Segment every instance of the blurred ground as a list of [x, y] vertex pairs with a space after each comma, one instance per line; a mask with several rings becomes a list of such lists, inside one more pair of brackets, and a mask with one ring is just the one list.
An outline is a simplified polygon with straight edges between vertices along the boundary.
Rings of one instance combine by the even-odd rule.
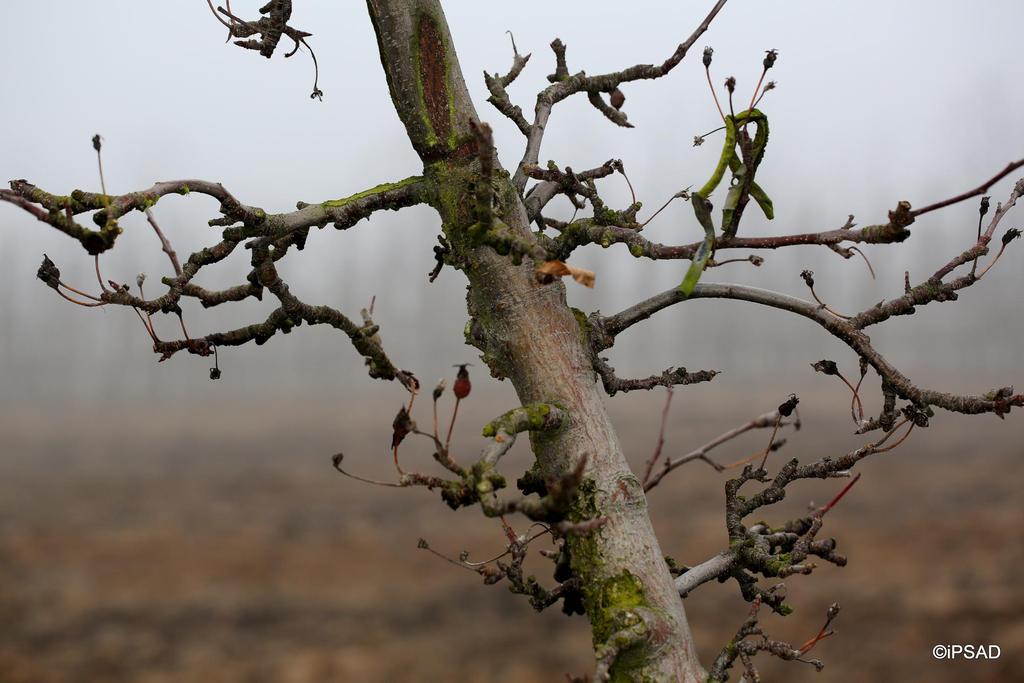
[[[452, 513], [427, 491], [375, 489], [344, 479], [330, 468], [329, 455], [344, 449], [350, 469], [372, 476], [388, 476], [387, 442], [395, 402], [361, 401], [189, 406], [78, 407], [49, 413], [13, 410], [0, 417], [0, 679], [3, 683], [425, 681], [563, 681], [564, 673], [590, 670], [586, 621], [553, 611], [537, 616], [524, 600], [415, 548], [420, 535], [454, 555], [464, 548], [476, 559], [501, 549], [500, 529], [473, 509]], [[828, 519], [822, 535], [835, 535], [851, 564], [788, 580], [792, 617], [768, 617], [763, 624], [774, 637], [800, 642], [816, 631], [829, 602], [842, 603], [836, 634], [815, 652], [827, 665], [819, 676], [808, 665], [760, 663], [768, 681], [1022, 681], [1024, 591], [1018, 576], [1024, 557], [1021, 538], [1022, 429], [1019, 420], [942, 416], [897, 451], [862, 463], [863, 479]], [[696, 563], [723, 547], [722, 476], [697, 462], [676, 473], [652, 493], [652, 509], [665, 552], [683, 563]], [[694, 389], [678, 392], [666, 452], [676, 454], [779, 403], [777, 397], [750, 398]], [[775, 458], [840, 453], [859, 444], [842, 416], [841, 393], [803, 399], [804, 427]], [[712, 584], [687, 599], [686, 607], [705, 662], [710, 661], [747, 613], [734, 585]], [[639, 468], [655, 443], [661, 395], [650, 395], [611, 401], [630, 460]], [[482, 442], [475, 429], [508, 404], [476, 394], [465, 406], [458, 442], [467, 461]], [[930, 653], [935, 643], [996, 643], [1003, 649], [998, 662], [939, 662]], [[780, 519], [830, 497], [841, 482], [816, 482], [792, 488], [786, 501], [770, 511]], [[768, 439], [761, 432], [722, 451], [723, 462], [747, 455]], [[527, 464], [520, 446], [504, 467], [512, 475]], [[430, 457], [409, 447], [403, 454], [407, 466]], [[545, 579], [549, 569], [539, 557], [531, 568]]]

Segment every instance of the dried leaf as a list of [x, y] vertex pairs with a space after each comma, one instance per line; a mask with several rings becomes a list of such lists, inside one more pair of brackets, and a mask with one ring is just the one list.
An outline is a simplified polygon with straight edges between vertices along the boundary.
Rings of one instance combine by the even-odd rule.
[[400, 370], [397, 377], [404, 387], [412, 394], [418, 394], [421, 385], [417, 377], [411, 372], [407, 370]]
[[44, 282], [47, 286], [57, 290], [60, 278], [60, 272], [56, 265], [44, 253], [44, 258], [42, 263], [37, 272], [37, 277]]
[[788, 417], [792, 414], [799, 402], [799, 398], [795, 394], [791, 394], [788, 400], [779, 406], [778, 410], [781, 416]]
[[415, 427], [415, 425], [410, 418], [405, 406], [403, 405], [393, 421], [393, 435], [391, 447], [394, 450]]
[[572, 277], [578, 283], [589, 288], [593, 288], [595, 283], [595, 272], [572, 266], [560, 260], [551, 260], [543, 263], [537, 270], [538, 273], [549, 278], [559, 278], [568, 275]]
[[825, 359], [811, 364], [812, 368], [817, 372], [832, 376], [837, 376], [840, 374], [836, 362]]

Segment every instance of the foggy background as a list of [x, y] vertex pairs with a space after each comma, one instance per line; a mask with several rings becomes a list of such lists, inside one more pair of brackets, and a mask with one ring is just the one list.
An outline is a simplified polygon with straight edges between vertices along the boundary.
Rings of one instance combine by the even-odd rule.
[[[80, 309], [47, 290], [34, 276], [45, 251], [73, 287], [95, 290], [92, 260], [74, 241], [8, 204], [0, 204], [0, 627], [0, 677], [15, 681], [552, 680], [589, 668], [586, 624], [551, 614], [536, 618], [524, 603], [414, 549], [418, 534], [480, 558], [502, 539], [473, 509], [455, 517], [426, 492], [381, 494], [339, 479], [326, 463], [330, 453], [345, 450], [360, 473], [388, 476], [384, 445], [404, 389], [370, 379], [346, 336], [307, 325], [257, 346], [220, 349], [221, 381], [207, 379], [212, 360], [181, 353], [160, 365], [136, 316], [127, 308]], [[772, 132], [758, 180], [775, 202], [774, 222], [749, 209], [740, 235], [784, 234], [882, 222], [900, 199], [919, 207], [973, 188], [1024, 153], [1019, 2], [732, 1], [670, 77], [624, 86], [631, 130], [614, 127], [579, 95], [555, 107], [539, 159], [579, 170], [621, 157], [647, 217], [676, 191], [705, 182], [721, 151], [720, 133], [694, 148], [692, 138], [720, 125], [699, 59], [702, 46], [714, 46], [713, 82], [737, 77], [737, 107], [746, 107], [766, 49], [779, 49], [775, 89], [761, 102]], [[267, 60], [229, 44], [204, 2], [41, 1], [5, 6], [3, 104], [0, 108], [0, 179], [24, 178], [53, 193], [100, 189], [91, 136], [101, 133], [107, 190], [116, 195], [180, 177], [222, 182], [240, 201], [275, 212], [351, 194], [422, 170], [391, 104], [363, 2], [296, 2], [291, 25], [313, 32], [324, 102], [309, 100], [314, 69], [307, 53]], [[1011, 568], [1024, 560], [1012, 521], [1019, 513], [1021, 421], [939, 414], [932, 429], [909, 440], [899, 457], [865, 464], [874, 475], [831, 529], [859, 565], [793, 584], [805, 599], [788, 635], [801, 643], [832, 599], [852, 599], [844, 641], [820, 653], [851, 681], [894, 675], [1010, 680], [1010, 669], [942, 668], [928, 656], [928, 643], [1000, 637], [1007, 668], [1024, 646], [1024, 595]], [[667, 447], [678, 454], [798, 392], [809, 425], [789, 455], [807, 458], [859, 446], [843, 416], [850, 396], [808, 364], [827, 357], [855, 377], [857, 357], [808, 320], [745, 303], [707, 300], [675, 306], [623, 335], [609, 355], [620, 376], [646, 376], [672, 365], [723, 371], [712, 383], [678, 390]], [[354, 319], [372, 297], [388, 356], [431, 386], [460, 362], [476, 362], [474, 392], [455, 432], [471, 458], [482, 422], [515, 404], [511, 387], [491, 381], [461, 334], [466, 321], [464, 278], [448, 267], [428, 285], [439, 224], [430, 208], [378, 214], [341, 234], [327, 227], [278, 265], [283, 277], [304, 302], [332, 305]], [[528, 116], [555, 63], [548, 45], [556, 35], [567, 44], [569, 70], [595, 73], [664, 60], [705, 15], [712, 2], [477, 2], [444, 2], [462, 68], [481, 119], [492, 123], [502, 164], [513, 169], [524, 147], [520, 132], [487, 103], [482, 71], [507, 73], [513, 55], [506, 30], [533, 59], [508, 93]], [[992, 272], [953, 303], [932, 304], [869, 331], [878, 349], [922, 387], [977, 394], [1022, 379], [1021, 256], [1016, 244]], [[973, 242], [978, 217], [975, 199], [920, 219], [903, 245], [861, 245], [878, 273], [819, 246], [766, 251], [762, 268], [736, 263], [706, 272], [708, 282], [740, 282], [810, 298], [798, 272], [813, 269], [820, 297], [848, 314], [902, 294], [904, 269], [916, 284]], [[667, 484], [652, 503], [666, 552], [695, 563], [722, 547], [721, 476], [697, 470]], [[576, 251], [570, 262], [597, 272], [595, 290], [567, 282], [571, 305], [610, 314], [679, 283], [689, 262], [634, 260], [623, 246]], [[171, 268], [144, 216], [131, 214], [115, 249], [101, 257], [104, 278], [130, 282], [143, 271], [152, 297]], [[181, 258], [218, 240], [216, 201], [195, 195], [162, 199], [154, 213]], [[745, 610], [729, 584], [687, 601], [706, 663], [740, 622]], [[662, 393], [610, 400], [630, 462], [643, 463], [655, 440]], [[204, 309], [185, 299], [185, 320], [194, 336], [263, 320], [275, 299]], [[668, 244], [690, 243], [703, 235], [687, 203], [677, 201], [644, 230], [646, 238]], [[195, 279], [209, 289], [239, 284], [250, 269], [245, 249]], [[614, 175], [598, 185], [610, 207], [629, 204], [626, 182]], [[412, 653], [452, 663], [451, 646], [463, 652], [460, 669], [441, 675]], [[794, 515], [829, 494], [818, 485], [793, 496]], [[693, 502], [692, 527], [679, 537], [678, 500]], [[488, 655], [503, 668], [483, 678], [473, 662]], [[877, 411], [877, 378], [865, 380], [867, 409]], [[1015, 173], [991, 189], [993, 205], [1008, 195]], [[261, 3], [235, 1], [236, 14], [253, 19]], [[560, 197], [548, 214], [568, 220], [572, 208]], [[764, 446], [757, 434], [723, 461]], [[814, 680], [811, 667], [786, 667], [785, 676]], [[157, 332], [172, 338], [178, 321], [161, 316]], [[510, 654], [530, 647], [540, 653], [528, 666]], [[927, 457], [933, 481], [922, 485], [916, 469]], [[507, 468], [513, 474], [528, 464], [521, 447]], [[1018, 208], [999, 229], [1022, 226]]]
[[[729, 4], [689, 57], [667, 79], [628, 85], [626, 110], [636, 129], [618, 129], [577, 96], [556, 107], [540, 157], [582, 170], [621, 157], [644, 206], [643, 218], [679, 189], [705, 181], [721, 150], [719, 134], [695, 149], [692, 138], [718, 125], [699, 59], [702, 45], [713, 45], [716, 87], [730, 74], [738, 77], [738, 100], [748, 101], [766, 48], [780, 49], [779, 62], [768, 76], [780, 84], [761, 104], [772, 125], [761, 177], [777, 208], [775, 222], [751, 211], [741, 230], [748, 236], [838, 228], [852, 212], [860, 225], [881, 222], [901, 198], [919, 207], [973, 187], [1024, 151], [1016, 28], [1024, 7], [1010, 1], [923, 3], [758, 2]], [[194, 177], [222, 182], [242, 201], [276, 212], [292, 210], [296, 201], [323, 201], [418, 173], [419, 166], [389, 99], [362, 3], [296, 3], [293, 24], [313, 31], [325, 101], [309, 101], [313, 69], [307, 54], [269, 61], [230, 45], [204, 3], [83, 3], [36, 2], [9, 7], [11, 31], [0, 49], [6, 62], [4, 106], [0, 110], [0, 177], [24, 178], [54, 193], [100, 189], [90, 136], [103, 134], [106, 181], [113, 194], [145, 188], [157, 180]], [[186, 396], [225, 402], [271, 386], [276, 396], [378, 391], [345, 339], [330, 330], [304, 328], [259, 348], [224, 349], [225, 382], [208, 382], [206, 360], [182, 353], [158, 366], [136, 317], [128, 309], [82, 310], [45, 291], [34, 276], [43, 251], [56, 261], [70, 284], [92, 286], [91, 261], [76, 243], [11, 206], [0, 207], [0, 267], [6, 278], [0, 293], [0, 403], [44, 407], [56, 401], [179, 401]], [[425, 282], [439, 225], [433, 211], [422, 207], [378, 215], [341, 235], [330, 228], [311, 234], [308, 249], [283, 261], [282, 274], [306, 302], [331, 304], [352, 317], [376, 294], [378, 319], [392, 359], [429, 380], [476, 355], [462, 344], [464, 280], [448, 268], [433, 286]], [[481, 70], [507, 72], [512, 57], [506, 29], [533, 59], [509, 93], [528, 113], [554, 62], [548, 44], [557, 34], [567, 44], [570, 69], [595, 73], [665, 58], [692, 29], [702, 3], [521, 3], [515, 13], [486, 3], [450, 2], [447, 9], [467, 82], [482, 118], [492, 123], [503, 164], [513, 168], [522, 153], [522, 135], [487, 103]], [[664, 313], [624, 336], [611, 354], [621, 372], [654, 372], [673, 364], [726, 371], [715, 383], [740, 387], [754, 377], [770, 383], [810, 374], [807, 362], [829, 354], [849, 368], [853, 360], [811, 323], [748, 304], [698, 301]], [[962, 294], [960, 305], [936, 304], [872, 331], [884, 353], [915, 377], [951, 371], [972, 390], [987, 389], [1017, 359], [1019, 261], [1012, 255], [985, 283]], [[903, 246], [864, 246], [879, 275], [873, 282], [859, 257], [848, 261], [821, 247], [764, 252], [765, 266], [732, 265], [707, 272], [706, 280], [746, 282], [807, 297], [799, 271], [813, 268], [821, 295], [839, 310], [852, 311], [901, 294], [904, 268], [916, 283], [967, 245], [976, 228], [976, 200], [921, 219]], [[590, 247], [574, 254], [574, 263], [599, 273], [593, 292], [570, 284], [572, 305], [612, 312], [677, 283], [688, 264], [631, 259], [624, 248]], [[153, 295], [170, 268], [144, 216], [126, 216], [118, 248], [101, 257], [104, 276], [124, 282], [145, 271]], [[155, 213], [181, 257], [219, 238], [205, 222], [216, 215], [216, 202], [197, 196], [162, 200]], [[186, 301], [186, 321], [196, 335], [262, 319], [274, 302], [248, 302], [208, 311]], [[644, 230], [647, 238], [672, 244], [692, 242], [701, 234], [690, 207], [678, 201]], [[240, 249], [230, 260], [202, 272], [197, 282], [210, 288], [239, 283], [247, 271], [247, 253]], [[611, 206], [626, 206], [629, 194], [620, 176], [599, 185]], [[991, 189], [994, 202], [1006, 197], [1012, 178]], [[172, 335], [177, 321], [168, 318], [158, 328]], [[236, 11], [253, 16], [256, 5], [238, 3]]]

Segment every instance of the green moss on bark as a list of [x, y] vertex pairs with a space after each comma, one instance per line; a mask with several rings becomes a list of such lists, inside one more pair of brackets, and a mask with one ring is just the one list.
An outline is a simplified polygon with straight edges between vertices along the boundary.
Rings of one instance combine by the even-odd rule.
[[320, 203], [323, 208], [341, 208], [354, 202], [374, 195], [412, 185], [422, 180], [421, 176], [413, 176], [400, 181], [381, 184], [366, 190], [341, 199], [334, 200], [330, 200]]
[[533, 431], [542, 429], [546, 427], [551, 410], [551, 405], [546, 403], [532, 403], [511, 410], [485, 425], [482, 431], [484, 437], [492, 438], [502, 431], [509, 433], [517, 433], [521, 431]]

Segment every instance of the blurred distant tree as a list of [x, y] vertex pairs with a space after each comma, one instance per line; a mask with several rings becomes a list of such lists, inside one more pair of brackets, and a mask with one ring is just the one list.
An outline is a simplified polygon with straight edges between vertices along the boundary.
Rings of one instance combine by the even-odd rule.
[[[996, 254], [986, 260], [998, 227], [1024, 190], [1024, 180], [990, 213], [989, 197], [981, 198], [978, 230], [969, 247], [927, 278], [869, 309], [845, 316], [821, 301], [811, 271], [801, 273], [813, 301], [748, 286], [700, 283], [703, 270], [738, 261], [759, 265], [762, 257], [723, 258], [733, 250], [766, 250], [798, 245], [821, 245], [847, 258], [860, 253], [855, 245], [901, 243], [921, 215], [977, 196], [1024, 163], [1016, 161], [975, 189], [920, 209], [902, 201], [879, 223], [856, 229], [852, 219], [832, 231], [744, 238], [737, 231], [751, 198], [767, 218], [773, 218], [772, 201], [754, 178], [768, 143], [768, 121], [757, 103], [775, 84], [763, 80], [777, 59], [774, 49], [765, 54], [760, 80], [749, 100], [735, 97], [735, 78], [728, 78], [720, 100], [711, 80], [712, 49], [704, 48], [702, 61], [722, 123], [722, 154], [707, 183], [667, 199], [689, 201], [705, 238], [694, 244], [662, 245], [643, 238], [642, 229], [658, 212], [641, 221], [639, 201], [617, 210], [603, 202], [596, 181], [626, 172], [619, 159], [580, 172], [553, 162], [538, 166], [546, 125], [555, 105], [580, 94], [615, 125], [629, 127], [624, 88], [635, 81], [663, 78], [680, 64], [726, 3], [720, 0], [666, 61], [599, 75], [571, 71], [563, 42], [551, 42], [556, 65], [529, 118], [506, 92], [531, 59], [515, 51], [507, 74], [484, 74], [492, 105], [521, 131], [526, 140], [521, 162], [507, 171], [497, 160], [489, 126], [481, 121], [470, 98], [440, 0], [367, 0], [393, 104], [423, 165], [418, 174], [341, 199], [298, 205], [295, 212], [274, 215], [240, 201], [219, 183], [193, 179], [159, 183], [121, 196], [108, 194], [102, 179], [101, 138], [92, 140], [100, 163], [101, 191], [54, 195], [24, 180], [14, 180], [0, 197], [80, 242], [95, 261], [98, 293], [65, 283], [56, 264], [45, 257], [38, 276], [61, 296], [83, 306], [128, 306], [138, 315], [162, 361], [180, 351], [208, 357], [224, 347], [263, 342], [302, 324], [332, 326], [348, 336], [375, 379], [398, 380], [411, 396], [394, 421], [393, 453], [398, 477], [383, 486], [436, 488], [451, 508], [478, 505], [486, 516], [500, 518], [508, 539], [505, 553], [481, 564], [450, 558], [494, 583], [504, 581], [540, 611], [559, 602], [566, 614], [585, 614], [592, 625], [596, 680], [725, 681], [734, 666], [757, 681], [752, 657], [759, 652], [822, 666], [806, 655], [829, 631], [839, 606], [829, 609], [822, 630], [797, 646], [768, 638], [758, 625], [759, 608], [788, 614], [781, 579], [813, 571], [815, 559], [844, 565], [834, 539], [818, 538], [826, 514], [858, 480], [850, 472], [861, 459], [893, 448], [930, 421], [935, 407], [960, 413], [1004, 415], [1024, 401], [1010, 386], [979, 395], [959, 395], [922, 388], [889, 363], [873, 345], [865, 329], [933, 302], [954, 301], [959, 291], [981, 281], [1019, 231], [1004, 231]], [[803, 464], [794, 458], [769, 471], [768, 456], [782, 446], [779, 430], [799, 425], [796, 396], [679, 458], [661, 458], [661, 442], [639, 477], [628, 467], [601, 394], [665, 387], [669, 403], [673, 386], [709, 381], [717, 372], [672, 368], [643, 379], [621, 379], [601, 355], [626, 330], [669, 306], [700, 298], [739, 299], [805, 317], [845, 343], [860, 362], [856, 385], [829, 359], [812, 364], [816, 371], [839, 378], [851, 391], [851, 415], [857, 433], [880, 432], [881, 436], [852, 452]], [[302, 250], [311, 227], [347, 229], [375, 212], [422, 204], [432, 206], [441, 220], [432, 282], [446, 265], [462, 272], [469, 285], [465, 336], [494, 377], [510, 380], [522, 403], [482, 428], [493, 442], [474, 463], [462, 463], [452, 454], [450, 438], [459, 402], [471, 392], [469, 370], [461, 365], [453, 386], [457, 401], [445, 436], [437, 414], [444, 383], [433, 389], [433, 430], [421, 432], [412, 417], [420, 382], [385, 353], [371, 307], [357, 321], [330, 307], [303, 302], [292, 293], [275, 266], [291, 249]], [[645, 494], [680, 466], [697, 461], [739, 474], [725, 483], [728, 547], [706, 561], [684, 567], [663, 556], [648, 515]], [[576, 249], [592, 244], [623, 245], [633, 258], [688, 260], [680, 285], [612, 315], [587, 314], [566, 305], [564, 275], [591, 287], [596, 275], [567, 263]], [[733, 579], [753, 609], [707, 670], [698, 660], [681, 599], [706, 582]], [[124, 214], [144, 212], [174, 269], [156, 298], [146, 298], [142, 274], [133, 285], [103, 279], [99, 256], [114, 246]], [[207, 194], [220, 202], [220, 215], [209, 223], [223, 229], [219, 241], [180, 260], [151, 210], [165, 194]], [[294, 55], [312, 34], [291, 27], [291, 0], [271, 0], [254, 20], [242, 19], [228, 5], [211, 9], [238, 45], [270, 57], [285, 44]], [[187, 331], [180, 303], [191, 298], [207, 308], [264, 296], [269, 291], [279, 304], [266, 319], [237, 329], [194, 336]], [[806, 478], [850, 478], [828, 504], [801, 518], [746, 526], [748, 516], [784, 498], [789, 483]], [[251, 253], [251, 270], [239, 285], [213, 292], [194, 283], [199, 271], [226, 258], [241, 245]], [[507, 484], [497, 466], [521, 432], [528, 432], [536, 463], [516, 481], [522, 495], [497, 495]], [[772, 434], [764, 449], [732, 464], [711, 459], [711, 450], [754, 428]], [[411, 437], [425, 438], [445, 477], [402, 470], [398, 448]], [[554, 564], [551, 587], [523, 571], [530, 542], [550, 533], [559, 549], [541, 553]], [[866, 415], [860, 386], [871, 371], [880, 385], [882, 408], [877, 416]], [[151, 317], [171, 313], [180, 320], [181, 338], [158, 338]], [[550, 202], [561, 195], [579, 212], [568, 223], [544, 215]], [[717, 220], [711, 198], [726, 176], [730, 177]], [[519, 513], [532, 522], [527, 533], [516, 532], [507, 518]], [[349, 475], [336, 455], [337, 470]]]

